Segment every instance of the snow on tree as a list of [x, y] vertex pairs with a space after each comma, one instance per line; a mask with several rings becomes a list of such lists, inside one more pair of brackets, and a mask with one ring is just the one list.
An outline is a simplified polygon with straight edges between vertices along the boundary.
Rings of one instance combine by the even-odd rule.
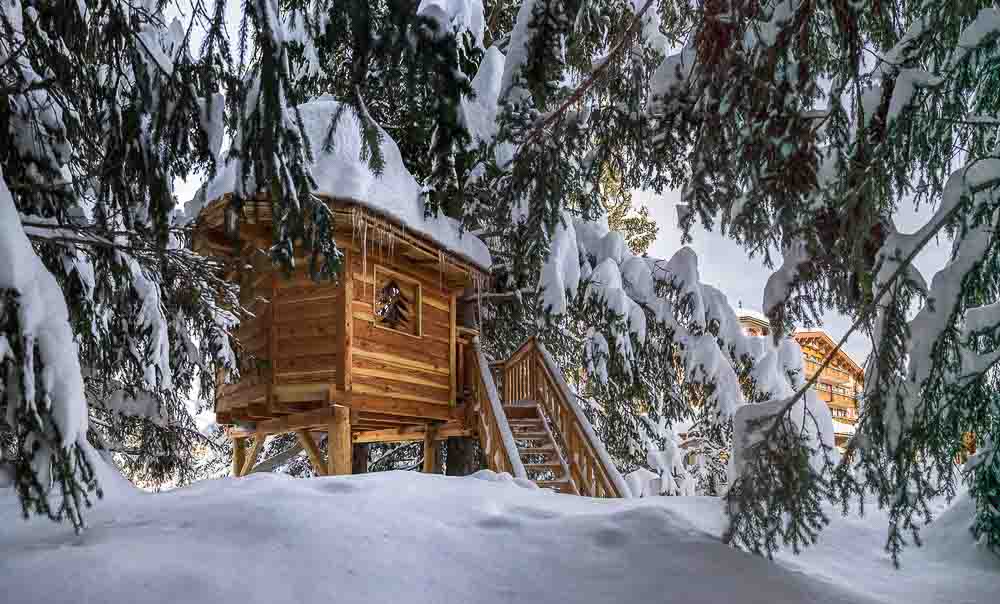
[[[829, 496], [846, 504], [870, 492], [890, 514], [887, 548], [895, 560], [908, 540], [919, 543], [919, 525], [930, 518], [929, 499], [956, 491], [955, 460], [964, 435], [971, 433], [983, 442], [997, 442], [997, 326], [996, 204], [1000, 170], [996, 157], [997, 96], [993, 94], [1000, 27], [1000, 14], [992, 2], [885, 4], [783, 1], [707, 3], [703, 14], [689, 14], [694, 30], [684, 48], [662, 62], [653, 89], [658, 150], [678, 159], [689, 211], [685, 221], [713, 225], [770, 262], [772, 250], [782, 250], [781, 265], [767, 284], [764, 306], [777, 335], [831, 307], [851, 316], [869, 334], [875, 349], [867, 364], [863, 410], [858, 429], [840, 466], [802, 483], [802, 474], [772, 475], [779, 495], [757, 506], [752, 501], [763, 466], [790, 467], [809, 456], [802, 446], [777, 451], [769, 444], [751, 450], [741, 480], [749, 488], [729, 491], [737, 523], [749, 528], [731, 536], [750, 549], [771, 551], [790, 534], [775, 518], [797, 517], [812, 527], [790, 537], [793, 543], [813, 541], [820, 527], [817, 501]], [[913, 265], [913, 258], [938, 235], [952, 242], [951, 260], [928, 281]], [[967, 470], [977, 498], [994, 492], [1000, 459], [990, 450]], [[809, 398], [798, 391], [750, 430], [773, 436]], [[992, 548], [1000, 544], [997, 507], [979, 498], [974, 532]], [[931, 208], [921, 227], [911, 234], [896, 227], [905, 206]]]
[[[41, 513], [83, 526], [83, 510], [99, 487], [82, 444], [87, 440], [106, 453], [113, 453], [127, 474], [150, 485], [188, 481], [210, 469], [199, 467], [198, 451], [223, 452], [225, 445], [200, 432], [193, 416], [207, 406], [189, 398], [198, 392], [211, 397], [216, 367], [236, 366], [229, 334], [240, 308], [233, 289], [221, 277], [222, 265], [189, 250], [190, 228], [179, 222], [172, 185], [195, 169], [211, 170], [221, 141], [223, 111], [219, 88], [229, 47], [217, 45], [196, 59], [188, 50], [191, 30], [178, 21], [166, 22], [156, 3], [123, 4], [98, 0], [59, 5], [17, 0], [0, 1], [0, 114], [5, 144], [0, 145], [0, 206], [3, 212], [3, 299], [0, 306], [2, 324], [0, 455], [6, 470], [11, 467], [26, 514]], [[199, 4], [192, 19], [205, 23], [212, 19]]]
[[[75, 525], [83, 524], [80, 506], [89, 503], [88, 492], [96, 487], [94, 472], [80, 444], [86, 437], [87, 422], [84, 386], [67, 307], [58, 283], [36, 254], [24, 232], [9, 190], [0, 171], [0, 278], [0, 324], [4, 325], [0, 339], [0, 362], [6, 377], [0, 385], [6, 408], [5, 422], [13, 428], [18, 446], [15, 469], [16, 486], [26, 513], [37, 511], [58, 519], [68, 516]], [[59, 497], [50, 497], [49, 488], [52, 483], [60, 485]]]

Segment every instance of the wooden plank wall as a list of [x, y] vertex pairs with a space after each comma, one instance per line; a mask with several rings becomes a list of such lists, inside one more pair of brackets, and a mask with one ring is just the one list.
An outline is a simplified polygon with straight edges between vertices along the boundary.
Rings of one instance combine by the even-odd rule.
[[[407, 401], [438, 406], [445, 411], [453, 402], [451, 371], [454, 349], [451, 345], [452, 292], [440, 287], [441, 279], [433, 268], [422, 269], [398, 256], [394, 258], [377, 258], [370, 254], [366, 260], [359, 254], [352, 254], [350, 260], [353, 279], [353, 354], [352, 369], [353, 395], [355, 399], [373, 397], [385, 400]], [[421, 284], [422, 336], [419, 337], [374, 325], [374, 268], [376, 264], [416, 280]], [[403, 413], [407, 406], [399, 405], [396, 410]]]
[[[457, 373], [462, 369], [456, 355], [458, 337], [455, 327], [458, 289], [449, 288], [433, 263], [422, 264], [398, 251], [388, 258], [369, 252], [367, 257], [347, 241], [339, 242], [345, 251], [351, 285], [316, 284], [302, 267], [287, 278], [282, 274], [257, 276], [257, 295], [271, 299], [254, 305], [255, 317], [243, 323], [239, 333], [244, 346], [256, 353], [259, 363], [250, 371], [245, 371], [240, 382], [221, 389], [216, 411], [233, 412], [235, 417], [261, 415], [265, 403], [272, 403], [271, 411], [281, 411], [272, 405], [313, 403], [327, 404], [331, 390], [350, 392], [348, 404], [358, 410], [411, 417], [417, 420], [448, 421], [459, 394]], [[421, 336], [416, 336], [374, 325], [374, 274], [376, 264], [421, 283]], [[350, 322], [341, 312], [344, 290], [352, 297]], [[255, 407], [253, 414], [238, 412], [252, 403]], [[343, 354], [345, 344], [350, 346], [351, 354]], [[345, 338], [345, 327], [350, 329], [351, 338]]]
[[330, 283], [319, 284], [313, 281], [304, 267], [296, 270], [289, 280], [278, 276], [275, 282], [274, 305], [275, 354], [274, 363], [275, 386], [316, 384], [318, 394], [323, 392], [322, 385], [335, 383], [337, 376], [337, 365], [340, 354], [337, 337], [337, 304], [338, 286]]

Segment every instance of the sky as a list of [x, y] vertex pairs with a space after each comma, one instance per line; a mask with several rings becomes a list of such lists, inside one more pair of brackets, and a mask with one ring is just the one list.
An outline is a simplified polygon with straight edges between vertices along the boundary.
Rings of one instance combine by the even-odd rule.
[[[698, 225], [692, 232], [694, 241], [688, 245], [698, 254], [701, 281], [721, 290], [727, 297], [731, 306], [736, 310], [742, 302], [743, 308], [761, 311], [764, 286], [772, 271], [765, 267], [760, 257], [748, 258], [745, 250], [716, 231], [710, 232]], [[666, 191], [661, 195], [646, 191], [636, 191], [633, 196], [634, 204], [647, 206], [652, 217], [659, 226], [658, 236], [648, 251], [651, 256], [668, 259], [681, 247], [681, 232], [677, 223], [676, 205], [680, 198], [679, 191]], [[929, 283], [931, 275], [947, 261], [949, 245], [945, 240], [931, 241], [927, 249], [916, 258], [915, 263]], [[931, 216], [931, 208], [925, 207], [917, 209], [905, 204], [896, 217], [897, 228], [904, 233], [914, 231]], [[852, 321], [847, 317], [831, 311], [823, 317], [823, 328], [834, 341], [838, 341], [850, 328]], [[865, 335], [856, 333], [849, 339], [844, 348], [856, 363], [862, 364], [872, 348], [870, 341]]]

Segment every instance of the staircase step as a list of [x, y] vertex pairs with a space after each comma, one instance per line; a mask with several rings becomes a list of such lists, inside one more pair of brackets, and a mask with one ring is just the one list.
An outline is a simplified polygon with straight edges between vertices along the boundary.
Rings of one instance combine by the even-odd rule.
[[534, 404], [530, 406], [522, 405], [510, 405], [502, 407], [509, 421], [523, 419], [530, 419], [539, 420], [538, 406]]
[[522, 463], [523, 467], [527, 470], [536, 469], [540, 470], [556, 468], [560, 469], [563, 467], [561, 461], [551, 461], [553, 462], [529, 463]]
[[519, 453], [522, 455], [543, 455], [556, 454], [557, 450], [551, 444], [543, 447], [527, 447], [519, 448]]
[[511, 425], [540, 425], [544, 423], [543, 419], [539, 417], [532, 418], [508, 418], [508, 423]]
[[545, 427], [543, 423], [537, 422], [539, 423], [525, 424], [509, 424], [512, 431], [516, 433], [519, 431], [536, 432], [546, 432]]
[[512, 436], [516, 439], [549, 439], [550, 436], [548, 432], [542, 431], [526, 431], [522, 432], [514, 432]]
[[571, 488], [571, 484], [568, 478], [564, 478], [549, 480], [539, 480], [534, 482], [541, 488], [547, 488], [561, 490]]

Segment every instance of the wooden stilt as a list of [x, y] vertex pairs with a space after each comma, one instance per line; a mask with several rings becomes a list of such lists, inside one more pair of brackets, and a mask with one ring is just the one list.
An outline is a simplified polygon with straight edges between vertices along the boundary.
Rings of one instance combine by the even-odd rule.
[[232, 472], [232, 476], [239, 477], [242, 475], [242, 471], [245, 464], [246, 454], [246, 438], [242, 437], [233, 439]]
[[476, 466], [475, 441], [471, 438], [458, 436], [460, 437], [449, 437], [447, 440], [447, 463], [446, 474], [452, 476], [465, 476], [474, 473], [478, 468]]
[[425, 430], [423, 449], [423, 473], [435, 473], [437, 452], [437, 445], [435, 437], [436, 426], [430, 423]]
[[335, 406], [333, 419], [328, 428], [329, 474], [334, 475], [346, 475], [351, 473], [352, 465], [351, 461], [352, 446], [350, 412], [349, 407]]
[[368, 469], [368, 462], [370, 449], [370, 445], [367, 443], [355, 443], [352, 447], [352, 474], [360, 474], [367, 473]]
[[297, 430], [296, 435], [298, 440], [307, 453], [314, 471], [321, 476], [325, 476], [328, 474], [326, 465], [323, 461], [321, 454], [315, 442], [310, 433], [304, 430]]
[[263, 445], [267, 438], [267, 434], [259, 433], [254, 438], [254, 442], [251, 450], [243, 466], [240, 476], [244, 476], [250, 472], [254, 465], [259, 454], [263, 450]]

